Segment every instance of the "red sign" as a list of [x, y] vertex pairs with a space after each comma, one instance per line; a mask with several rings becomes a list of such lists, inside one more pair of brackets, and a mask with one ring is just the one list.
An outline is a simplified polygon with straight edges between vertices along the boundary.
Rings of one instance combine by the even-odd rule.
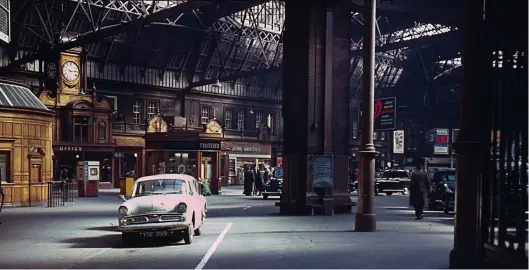
[[436, 144], [448, 144], [448, 135], [437, 135], [436, 138]]

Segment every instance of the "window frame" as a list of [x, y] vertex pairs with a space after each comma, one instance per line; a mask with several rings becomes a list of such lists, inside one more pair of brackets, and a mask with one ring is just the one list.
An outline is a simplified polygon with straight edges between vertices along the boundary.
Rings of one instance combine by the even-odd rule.
[[[7, 180], [0, 179], [0, 186], [2, 182], [2, 181], [6, 183], [13, 183], [13, 181], [11, 173], [12, 160], [11, 159], [11, 151], [5, 150], [0, 150], [0, 155], [5, 155], [6, 157], [6, 172], [5, 172]], [[1, 174], [0, 176], [1, 178]]]
[[358, 139], [358, 121], [354, 120], [353, 119], [352, 128], [352, 139]]
[[[237, 109], [237, 130], [241, 131], [245, 130], [245, 118], [246, 114], [245, 109]], [[242, 112], [242, 116], [241, 118], [241, 114]]]
[[[71, 141], [78, 142], [91, 142], [92, 140], [93, 134], [91, 134], [93, 131], [92, 126], [93, 128], [93, 120], [91, 116], [83, 115], [73, 115], [73, 140]], [[77, 126], [84, 127], [86, 128], [86, 140], [83, 140], [84, 137], [82, 135], [82, 131], [81, 129], [80, 140], [77, 140]], [[82, 124], [76, 121], [78, 117], [83, 117], [87, 118], [87, 122], [86, 124]]]
[[[107, 131], [106, 124], [104, 122], [100, 122], [98, 126], [98, 140], [102, 141], [106, 141], [107, 137]], [[101, 137], [101, 134], [105, 135], [103, 136], [105, 137]], [[100, 132], [103, 130], [103, 133]]]
[[[212, 118], [212, 111], [213, 109], [211, 105], [201, 105], [200, 108], [200, 123], [203, 124], [203, 125], [208, 123]], [[207, 112], [207, 116], [204, 116], [204, 112]], [[205, 109], [207, 110], [204, 110]]]
[[[148, 100], [147, 103], [147, 108], [146, 112], [147, 120], [151, 120], [152, 119], [158, 115], [160, 111], [160, 101], [158, 100]], [[156, 105], [154, 107], [154, 112], [151, 112], [151, 103]]]
[[[141, 114], [143, 102], [140, 100], [135, 100], [133, 106], [132, 110], [133, 118], [133, 123], [137, 124], [141, 123]], [[138, 109], [136, 112], [136, 108]]]
[[[224, 111], [224, 125], [225, 129], [233, 130], [231, 129], [233, 129], [233, 108], [225, 108]], [[227, 116], [229, 112], [230, 118], [229, 116], [229, 120]], [[230, 122], [227, 122], [228, 121]]]
[[255, 128], [260, 128], [263, 123], [263, 119], [264, 113], [261, 111], [255, 111], [254, 113], [255, 117], [254, 118], [255, 124]]

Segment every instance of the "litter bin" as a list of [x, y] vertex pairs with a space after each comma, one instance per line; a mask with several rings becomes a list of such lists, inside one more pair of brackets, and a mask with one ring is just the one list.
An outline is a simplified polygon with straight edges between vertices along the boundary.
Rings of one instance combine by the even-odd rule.
[[87, 180], [89, 181], [84, 181], [86, 182], [85, 187], [85, 197], [98, 197], [98, 192], [99, 180]]
[[135, 178], [121, 178], [120, 181], [120, 194], [128, 197], [132, 196], [133, 187]]

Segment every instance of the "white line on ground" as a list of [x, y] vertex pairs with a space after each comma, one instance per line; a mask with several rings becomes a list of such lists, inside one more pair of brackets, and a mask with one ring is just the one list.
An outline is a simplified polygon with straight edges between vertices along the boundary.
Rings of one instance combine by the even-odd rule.
[[111, 249], [112, 248], [106, 248], [90, 256], [86, 257], [82, 260], [68, 267], [64, 268], [65, 269], [70, 269], [87, 261], [95, 257], [100, 255], [105, 252]]
[[245, 207], [241, 210], [246, 210], [252, 207], [253, 206], [248, 206], [246, 207]]
[[196, 270], [202, 270], [210, 258], [216, 250], [221, 243], [223, 239], [233, 224], [234, 223], [228, 223], [221, 233], [209, 249], [200, 262], [195, 269]]

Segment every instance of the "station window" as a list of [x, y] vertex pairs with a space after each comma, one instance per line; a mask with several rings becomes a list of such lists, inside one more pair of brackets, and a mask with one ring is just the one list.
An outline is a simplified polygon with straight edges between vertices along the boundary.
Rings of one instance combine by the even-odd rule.
[[226, 129], [232, 129], [233, 110], [231, 109], [226, 109], [224, 113], [224, 125]]
[[374, 132], [373, 136], [373, 140], [378, 140], [378, 132]]
[[276, 133], [274, 122], [275, 124], [275, 114], [273, 113], [269, 113], [267, 119], [267, 126], [270, 130], [270, 134], [275, 134], [275, 131]]
[[245, 119], [244, 118], [245, 114], [244, 109], [239, 109], [237, 112], [237, 130], [244, 130], [244, 123]]
[[10, 175], [10, 152], [6, 151], [0, 151], [0, 182], [7, 182], [7, 183], [11, 182]]
[[106, 140], [106, 127], [102, 122], [99, 126], [98, 131], [99, 135], [98, 133], [99, 140]]
[[160, 105], [159, 101], [148, 101], [147, 112], [147, 120], [149, 120], [153, 118], [159, 113]]
[[386, 132], [380, 132], [380, 140], [386, 140]]
[[133, 121], [136, 125], [137, 124], [141, 122], [141, 109], [142, 105], [141, 101], [138, 100], [137, 102], [136, 100], [133, 106]]
[[209, 106], [202, 106], [201, 109], [201, 124], [207, 124], [209, 122], [211, 113], [211, 107]]
[[261, 127], [260, 126], [263, 122], [263, 112], [256, 112], [255, 115], [255, 127], [257, 128]]
[[90, 117], [86, 116], [75, 116], [74, 119], [74, 141], [79, 142], [89, 142], [91, 130], [92, 130], [91, 119]]

